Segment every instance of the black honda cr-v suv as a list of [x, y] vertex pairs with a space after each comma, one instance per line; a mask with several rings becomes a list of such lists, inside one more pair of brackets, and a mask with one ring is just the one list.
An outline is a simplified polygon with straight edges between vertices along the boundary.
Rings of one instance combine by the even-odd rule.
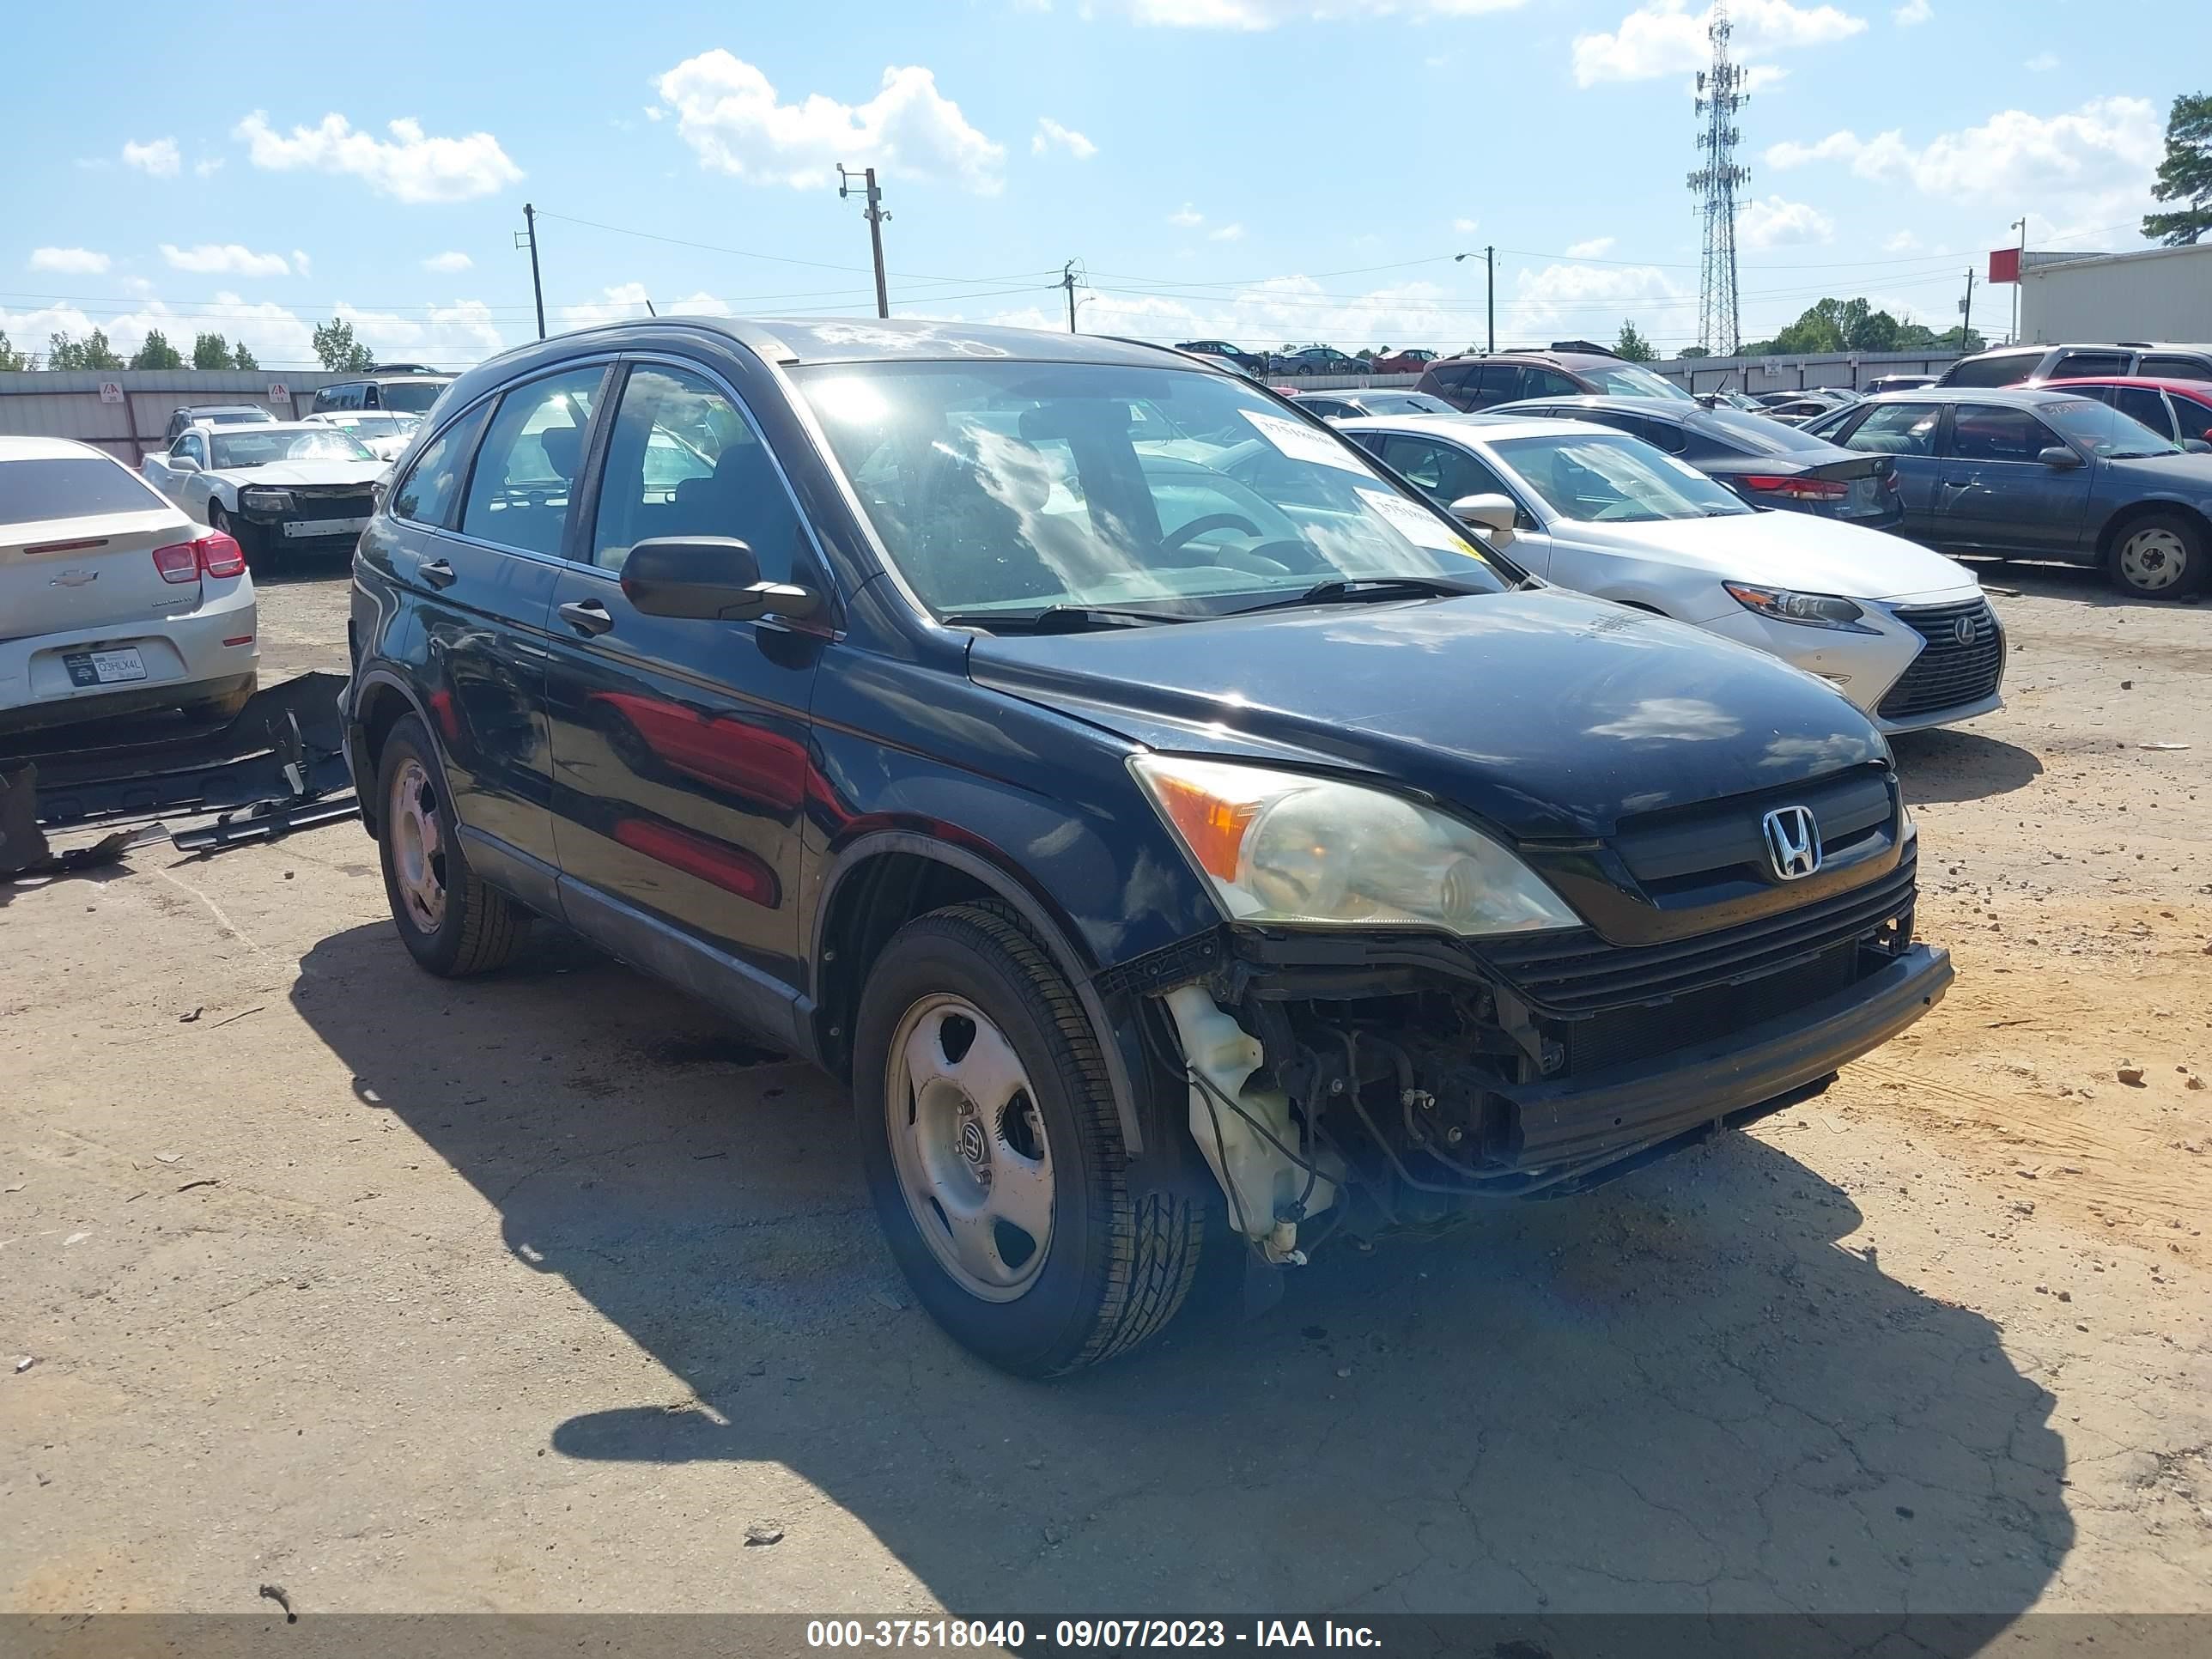
[[1821, 682], [1702, 632], [1537, 584], [1337, 434], [1255, 385], [1164, 349], [1077, 337], [922, 322], [654, 320], [580, 331], [514, 351], [459, 377], [426, 419], [358, 545], [347, 747], [404, 945], [433, 973], [469, 975], [508, 959], [532, 915], [553, 918], [850, 1081], [878, 1212], [918, 1296], [963, 1343], [1010, 1370], [1050, 1375], [1112, 1355], [1156, 1331], [1186, 1294], [1202, 1243], [1289, 1265], [1328, 1235], [1437, 1225], [1494, 1196], [1565, 1192], [1802, 1096], [1924, 1012], [1950, 981], [1948, 957], [1911, 940], [1916, 836], [1881, 737]]

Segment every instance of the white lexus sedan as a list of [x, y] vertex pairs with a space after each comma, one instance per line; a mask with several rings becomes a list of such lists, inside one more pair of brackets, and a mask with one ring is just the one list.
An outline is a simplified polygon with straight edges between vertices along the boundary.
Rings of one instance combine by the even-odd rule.
[[241, 551], [233, 538], [198, 526], [116, 459], [89, 446], [64, 440], [0, 436], [0, 732], [179, 707], [194, 717], [228, 719], [255, 689], [257, 652], [256, 596]]
[[1453, 414], [1337, 422], [1340, 429], [1533, 573], [1559, 585], [1682, 621], [1765, 651], [1830, 683], [1887, 733], [1954, 723], [1998, 709], [2007, 644], [1972, 571], [1904, 538], [1817, 515], [1755, 508], [1702, 473], [1638, 438], [1609, 428], [1565, 420]]
[[387, 465], [349, 434], [324, 423], [301, 422], [222, 427], [193, 425], [179, 434], [167, 450], [152, 453], [142, 462], [142, 476], [195, 519], [237, 539], [252, 563], [278, 550], [304, 554], [349, 551], [374, 509], [371, 486]]

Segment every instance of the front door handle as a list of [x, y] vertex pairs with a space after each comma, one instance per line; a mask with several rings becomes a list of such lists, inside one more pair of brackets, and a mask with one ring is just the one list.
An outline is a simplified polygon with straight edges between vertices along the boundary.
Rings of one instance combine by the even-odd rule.
[[419, 575], [433, 587], [442, 589], [452, 586], [457, 579], [457, 574], [449, 562], [442, 557], [423, 562], [417, 568]]
[[596, 636], [611, 631], [615, 621], [602, 602], [595, 599], [564, 603], [558, 607], [558, 615], [580, 634], [588, 636]]

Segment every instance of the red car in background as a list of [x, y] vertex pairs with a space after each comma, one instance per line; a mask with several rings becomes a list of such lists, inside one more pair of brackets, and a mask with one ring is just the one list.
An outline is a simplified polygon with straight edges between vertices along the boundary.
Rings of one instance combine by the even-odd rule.
[[2176, 443], [2212, 442], [2212, 382], [2138, 376], [2058, 379], [2040, 383], [2045, 389], [2070, 391], [2099, 399]]
[[1381, 374], [1421, 374], [1431, 362], [1437, 362], [1442, 354], [1427, 349], [1404, 349], [1374, 357], [1370, 363], [1371, 372]]

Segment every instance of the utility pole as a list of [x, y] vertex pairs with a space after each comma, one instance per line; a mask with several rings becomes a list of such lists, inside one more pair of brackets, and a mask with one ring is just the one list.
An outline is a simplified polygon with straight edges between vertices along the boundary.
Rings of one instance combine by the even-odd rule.
[[1976, 276], [1973, 268], [1970, 266], [1966, 272], [1966, 287], [1965, 297], [1960, 305], [1962, 321], [1960, 331], [1960, 350], [1962, 356], [1972, 349], [1970, 344], [1972, 307]]
[[516, 236], [515, 244], [518, 247], [527, 246], [530, 255], [538, 334], [539, 340], [545, 338], [545, 325], [533, 205], [526, 202], [524, 210], [526, 230]]
[[1077, 301], [1075, 293], [1077, 283], [1076, 260], [1071, 259], [1065, 264], [1060, 284], [1066, 291], [1069, 331], [1072, 335], [1077, 331]]
[[2027, 219], [2024, 217], [2014, 223], [2019, 233], [2019, 264], [2015, 270], [2013, 295], [2013, 318], [2011, 333], [2011, 343], [2018, 344], [2021, 330], [2021, 296], [2025, 277], [2025, 253]]
[[841, 177], [840, 196], [842, 199], [852, 194], [854, 177], [861, 179], [865, 203], [864, 216], [870, 228], [878, 316], [886, 319], [889, 314], [886, 280], [880, 224], [892, 216], [881, 207], [881, 193], [877, 184], [875, 170], [872, 166], [856, 173], [840, 163], [838, 168]]
[[[1495, 286], [1494, 246], [1486, 246], [1482, 252], [1486, 267], [1486, 350], [1495, 354]], [[1463, 252], [1454, 255], [1455, 263], [1473, 257], [1472, 253]]]

